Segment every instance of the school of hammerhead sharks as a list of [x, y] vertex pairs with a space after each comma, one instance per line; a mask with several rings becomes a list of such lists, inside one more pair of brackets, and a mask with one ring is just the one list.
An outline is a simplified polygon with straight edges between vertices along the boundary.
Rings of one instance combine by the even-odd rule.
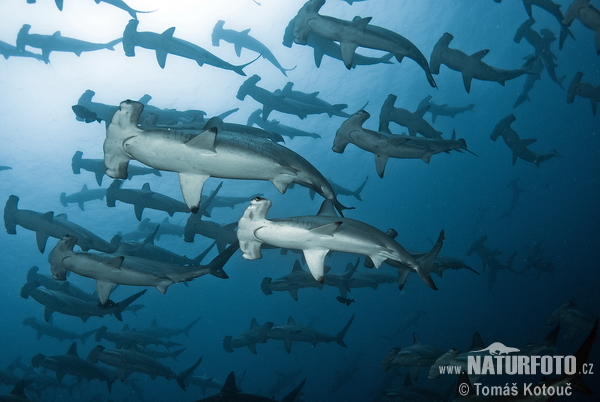
[[[31, 317], [23, 322], [44, 336], [83, 341], [94, 333], [97, 343], [104, 339], [115, 344], [113, 351], [97, 344], [86, 359], [79, 357], [75, 341], [64, 356], [35, 355], [29, 366], [17, 360], [4, 373], [5, 383], [14, 385], [10, 400], [27, 400], [26, 391], [43, 400], [47, 388], [76, 387], [60, 383], [65, 375], [106, 382], [109, 390], [117, 379], [135, 387], [128, 375], [137, 372], [175, 380], [184, 391], [189, 384], [218, 389], [219, 393], [202, 401], [269, 401], [273, 399], [239, 391], [233, 371], [224, 383], [192, 375], [203, 358], [179, 374], [156, 359], [176, 356], [184, 350], [163, 352], [147, 345], [179, 346], [169, 338], [189, 331], [197, 320], [182, 329], [159, 327], [155, 322], [145, 330], [126, 327], [119, 333], [108, 332], [106, 327], [78, 335], [51, 324], [53, 312], [86, 319], [111, 315], [122, 321], [124, 311], [136, 311], [144, 306], [134, 304], [146, 289], [116, 303], [109, 297], [116, 286], [154, 287], [163, 294], [172, 284], [188, 282], [205, 275], [228, 279], [224, 267], [239, 248], [245, 260], [260, 260], [262, 247], [301, 251], [308, 272], [297, 262], [291, 274], [275, 280], [266, 277], [260, 287], [266, 295], [285, 290], [297, 301], [299, 288], [331, 286], [340, 288], [339, 302], [349, 304], [355, 301], [347, 298], [350, 288], [395, 283], [402, 289], [410, 273], [415, 272], [431, 289], [438, 289], [430, 273], [440, 276], [447, 269], [470, 268], [461, 260], [440, 255], [445, 237], [442, 229], [428, 253], [408, 251], [395, 241], [395, 231], [384, 232], [364, 222], [343, 216], [345, 210], [354, 209], [337, 200], [340, 194], [359, 198], [366, 181], [354, 191], [328, 180], [305, 158], [283, 145], [283, 136], [320, 138], [320, 134], [303, 131], [267, 118], [273, 110], [303, 118], [313, 113], [346, 118], [335, 134], [331, 151], [343, 154], [349, 143], [374, 155], [376, 174], [383, 179], [388, 158], [421, 159], [428, 164], [434, 154], [470, 151], [464, 138], [445, 139], [423, 116], [430, 112], [434, 124], [438, 116], [451, 116], [473, 110], [474, 105], [460, 106], [436, 105], [429, 96], [421, 101], [416, 112], [394, 106], [398, 96], [390, 94], [381, 108], [378, 131], [362, 128], [371, 115], [363, 109], [353, 114], [345, 113], [346, 104], [330, 104], [315, 94], [292, 90], [293, 82], [274, 91], [256, 86], [262, 77], [253, 74], [240, 87], [236, 98], [242, 101], [248, 96], [262, 105], [244, 125], [225, 122], [232, 110], [206, 120], [203, 111], [164, 109], [149, 105], [150, 96], [113, 105], [93, 102], [94, 91], [86, 90], [72, 109], [80, 122], [105, 122], [104, 159], [86, 159], [80, 150], [72, 158], [73, 173], [92, 172], [100, 186], [105, 175], [114, 180], [107, 189], [83, 189], [77, 193], [60, 195], [62, 205], [77, 204], [83, 211], [85, 202], [105, 199], [110, 208], [117, 201], [133, 205], [141, 230], [136, 236], [119, 235], [109, 242], [67, 219], [64, 214], [19, 209], [19, 197], [11, 194], [3, 210], [6, 232], [17, 235], [17, 226], [36, 232], [37, 249], [44, 254], [49, 236], [59, 240], [49, 254], [51, 277], [32, 267], [20, 294], [44, 306], [44, 322]], [[284, 46], [303, 45], [312, 47], [317, 68], [325, 56], [339, 60], [346, 68], [411, 59], [424, 71], [426, 81], [434, 88], [442, 65], [461, 73], [466, 93], [470, 92], [473, 80], [505, 82], [525, 75], [526, 82], [513, 108], [525, 102], [543, 70], [562, 89], [564, 77], [557, 77], [555, 56], [550, 46], [558, 39], [550, 29], [534, 30], [533, 7], [552, 14], [559, 23], [559, 49], [573, 36], [569, 28], [576, 20], [595, 34], [595, 51], [600, 55], [600, 11], [587, 0], [574, 0], [564, 14], [552, 0], [522, 0], [529, 18], [519, 28], [513, 40], [528, 42], [536, 51], [519, 69], [507, 70], [491, 66], [482, 61], [489, 49], [469, 55], [450, 46], [454, 36], [446, 32], [434, 46], [429, 60], [410, 40], [391, 30], [371, 24], [371, 18], [341, 19], [319, 13], [326, 0], [308, 0], [282, 34]], [[181, 57], [246, 76], [243, 65], [232, 65], [199, 46], [175, 36], [175, 27], [160, 33], [138, 30], [138, 12], [120, 0], [95, 0], [116, 6], [132, 16], [120, 38], [102, 45], [62, 36], [59, 31], [51, 35], [34, 33], [26, 23], [17, 34], [16, 47], [0, 41], [0, 53], [5, 57], [31, 57], [49, 64], [51, 52], [84, 52], [112, 49], [120, 43], [129, 58], [142, 49], [154, 50], [159, 67], [165, 68], [167, 57]], [[270, 181], [280, 193], [297, 184], [325, 198], [317, 215], [267, 218], [272, 201], [258, 194], [254, 198], [218, 196], [220, 185], [208, 195], [202, 195], [207, 178]], [[271, 339], [282, 340], [288, 354], [293, 342], [335, 342], [346, 347], [343, 339], [354, 319], [354, 315], [337, 335], [329, 335], [296, 325], [292, 318], [286, 325], [253, 321], [248, 332], [237, 337], [226, 336], [223, 345], [227, 352], [246, 347], [256, 354], [256, 345]], [[427, 348], [415, 337], [414, 352], [422, 356], [418, 364], [407, 358], [410, 348], [394, 349], [383, 359], [382, 368], [409, 367], [414, 380], [420, 367], [466, 364], [464, 354]], [[560, 155], [554, 150], [540, 154], [528, 148], [536, 139], [522, 139], [510, 125], [517, 119], [513, 113], [499, 121], [489, 137], [494, 141], [501, 137], [512, 152], [513, 164], [519, 159], [536, 165]], [[238, 56], [243, 48], [254, 51], [284, 74], [294, 69], [283, 68], [271, 51], [248, 32], [226, 29], [222, 20], [213, 29], [212, 44], [232, 43]], [[578, 353], [587, 358], [597, 328], [596, 317], [567, 302], [554, 313], [551, 323], [570, 322], [573, 336], [577, 330], [591, 332]], [[146, 174], [161, 176], [161, 171], [177, 172], [183, 202], [153, 191], [147, 183], [140, 190], [122, 188], [125, 179]], [[186, 242], [193, 242], [196, 234], [214, 239], [214, 244], [193, 260], [155, 245], [154, 241], [167, 234], [183, 235]], [[357, 272], [359, 262], [349, 265], [344, 274], [329, 274], [324, 260], [331, 251], [366, 256], [364, 266], [378, 268], [385, 263], [397, 268], [397, 277], [375, 272]], [[498, 269], [512, 270], [513, 255], [504, 263], [497, 261], [498, 252], [485, 246], [486, 235], [473, 242], [466, 255], [477, 254], [489, 269], [488, 286], [493, 284]], [[588, 99], [595, 116], [600, 88], [584, 81], [580, 71], [568, 83], [566, 101], [573, 104], [576, 97]], [[201, 219], [214, 208], [250, 202], [237, 223], [223, 225]], [[190, 213], [185, 227], [142, 218], [146, 208], [173, 213]], [[526, 268], [549, 273], [555, 268], [537, 244], [529, 249]], [[95, 280], [96, 294], [90, 295], [67, 281], [67, 272]], [[300, 401], [304, 380], [282, 399], [286, 402]], [[401, 389], [379, 395], [378, 401], [404, 400]], [[509, 215], [522, 191], [516, 178], [509, 185], [513, 192]], [[384, 51], [381, 57], [362, 56], [359, 47]], [[408, 136], [391, 133], [390, 122], [407, 128]], [[200, 264], [215, 244], [219, 254], [205, 265]], [[558, 334], [555, 327], [542, 346], [552, 347]], [[56, 372], [57, 382], [44, 376], [36, 366]], [[550, 385], [580, 380], [575, 376], [563, 376]], [[13, 372], [22, 369], [25, 381]], [[135, 160], [146, 167], [128, 165]], [[64, 0], [55, 0], [60, 11]]]

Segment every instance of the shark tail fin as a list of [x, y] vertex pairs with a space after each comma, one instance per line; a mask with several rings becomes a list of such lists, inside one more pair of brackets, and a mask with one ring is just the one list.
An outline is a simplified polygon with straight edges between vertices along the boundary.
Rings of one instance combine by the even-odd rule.
[[222, 252], [213, 259], [208, 265], [211, 274], [215, 276], [224, 279], [230, 278], [223, 269], [223, 267], [234, 253], [238, 250], [239, 246], [239, 242], [237, 241], [230, 245]]
[[232, 336], [226, 336], [223, 341], [223, 346], [227, 353], [233, 353], [234, 351], [234, 350], [231, 344], [232, 342]]
[[90, 330], [92, 331], [85, 332], [80, 335], [79, 338], [83, 344], [85, 344], [85, 340], [90, 336], [96, 332], [96, 330]]
[[360, 194], [366, 185], [368, 180], [369, 176], [367, 176], [362, 184], [354, 191], [353, 192], [353, 196], [359, 200], [362, 201], [361, 195]]
[[122, 38], [118, 38], [105, 44], [106, 48], [114, 51], [114, 45], [115, 45], [122, 42]]
[[336, 337], [335, 341], [340, 345], [344, 347], [347, 347], [343, 340], [344, 337], [349, 328], [352, 323], [355, 316], [354, 313], [348, 322], [336, 336]]
[[257, 60], [263, 55], [261, 54], [259, 54], [255, 59], [245, 64], [236, 66], [233, 66], [232, 70], [238, 74], [244, 76], [248, 75], [242, 69], [253, 63]]
[[304, 379], [299, 385], [282, 399], [282, 402], [293, 402], [297, 399], [296, 398], [300, 393], [303, 386], [305, 385], [306, 379]]
[[189, 337], [189, 332], [192, 327], [200, 320], [200, 317], [194, 320], [190, 323], [183, 329], [183, 333], [187, 336]]
[[187, 349], [185, 346], [184, 348], [177, 350], [173, 352], [172, 353], [170, 357], [172, 357], [176, 362], [177, 360], [177, 358], [181, 353]]
[[444, 230], [441, 230], [437, 241], [433, 247], [428, 253], [421, 257], [417, 259], [420, 264], [420, 268], [417, 272], [423, 281], [430, 287], [435, 290], [437, 290], [437, 287], [433, 281], [430, 275], [431, 270], [445, 239], [444, 234]]
[[177, 374], [175, 378], [178, 384], [184, 391], [186, 390], [184, 381], [192, 374], [194, 370], [198, 367], [202, 360], [201, 356], [196, 363], [187, 369], [182, 372]]
[[141, 291], [117, 303], [116, 304], [116, 309], [114, 312], [115, 317], [121, 321], [122, 321], [122, 312], [132, 303], [148, 291], [145, 289]]

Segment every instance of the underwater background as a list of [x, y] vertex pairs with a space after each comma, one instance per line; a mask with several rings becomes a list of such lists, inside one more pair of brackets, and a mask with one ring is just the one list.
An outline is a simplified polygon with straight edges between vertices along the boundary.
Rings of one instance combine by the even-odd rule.
[[[61, 214], [109, 242], [116, 235], [135, 231], [139, 224], [131, 205], [121, 202], [109, 208], [105, 199], [87, 202], [83, 211], [75, 204], [61, 205], [60, 194], [100, 188], [92, 172], [74, 173], [70, 163], [77, 150], [86, 158], [102, 159], [106, 123], [78, 121], [72, 108], [87, 89], [96, 92], [92, 101], [117, 106], [122, 100], [152, 96], [148, 104], [162, 109], [203, 110], [208, 118], [237, 108], [224, 121], [243, 125], [261, 105], [249, 96], [242, 101], [235, 96], [246, 79], [256, 74], [262, 78], [257, 85], [272, 92], [293, 81], [293, 90], [314, 93], [331, 104], [347, 104], [346, 114], [364, 109], [372, 115], [363, 126], [377, 131], [379, 110], [390, 93], [397, 96], [395, 107], [416, 111], [421, 100], [430, 95], [435, 105], [475, 106], [454, 116], [423, 117], [449, 140], [454, 129], [472, 152], [434, 154], [429, 164], [419, 159], [389, 159], [384, 178], [377, 176], [373, 155], [350, 144], [342, 154], [332, 152], [333, 137], [346, 118], [321, 114], [301, 118], [273, 110], [268, 118], [321, 137], [285, 137], [284, 145], [306, 158], [327, 178], [348, 189], [356, 189], [369, 177], [358, 198], [340, 194], [346, 217], [363, 221], [383, 231], [394, 228], [403, 248], [426, 252], [443, 228], [446, 239], [440, 254], [463, 260], [471, 269], [448, 270], [443, 277], [432, 276], [439, 290], [432, 290], [412, 274], [401, 292], [395, 283], [353, 290], [346, 296], [355, 301], [348, 306], [335, 299], [341, 293], [334, 287], [299, 289], [297, 302], [286, 292], [262, 293], [262, 278], [288, 275], [300, 254], [265, 249], [261, 260], [247, 261], [238, 252], [225, 264], [226, 280], [207, 275], [186, 284], [174, 284], [165, 295], [152, 288], [135, 302], [145, 306], [136, 312], [125, 312], [121, 323], [111, 315], [86, 321], [54, 312], [53, 324], [80, 334], [104, 325], [114, 332], [124, 328], [148, 328], [154, 318], [161, 327], [182, 328], [200, 317], [188, 334], [171, 338], [187, 348], [178, 358], [162, 361], [178, 373], [204, 357], [194, 375], [206, 375], [222, 381], [234, 370], [240, 389], [280, 400], [306, 377], [301, 397], [307, 401], [366, 401], [402, 385], [407, 368], [392, 370], [396, 379], [383, 385], [390, 372], [381, 372], [381, 361], [392, 348], [413, 345], [413, 331], [424, 342], [446, 351], [452, 348], [467, 350], [477, 330], [487, 345], [496, 341], [512, 347], [541, 342], [552, 327], [547, 322], [553, 311], [570, 301], [593, 317], [599, 315], [598, 268], [599, 225], [600, 121], [587, 100], [579, 96], [567, 104], [567, 89], [576, 73], [583, 72], [582, 82], [600, 85], [600, 59], [595, 50], [594, 32], [574, 20], [562, 49], [551, 43], [562, 88], [544, 70], [528, 95], [530, 100], [513, 107], [524, 87], [528, 74], [500, 83], [474, 80], [467, 94], [459, 73], [442, 64], [433, 89], [420, 66], [410, 59], [346, 69], [342, 61], [325, 56], [317, 68], [311, 46], [282, 44], [285, 29], [305, 2], [301, 0], [199, 0], [195, 1], [129, 0], [128, 6], [149, 13], [138, 13], [138, 31], [162, 32], [176, 26], [174, 36], [194, 43], [234, 65], [246, 64], [244, 75], [170, 54], [161, 69], [154, 51], [137, 47], [134, 57], [126, 57], [122, 46], [83, 53], [51, 52], [48, 63], [31, 57], [9, 57], [0, 61], [0, 165], [11, 168], [1, 171], [0, 199], [19, 196], [19, 209]], [[450, 46], [471, 54], [490, 48], [483, 61], [501, 69], [518, 69], [535, 50], [527, 41], [514, 42], [515, 32], [528, 17], [521, 0], [370, 0], [353, 2], [328, 0], [319, 13], [350, 21], [356, 16], [372, 17], [371, 23], [406, 36], [428, 59], [437, 41], [447, 31], [455, 37]], [[38, 352], [47, 356], [65, 354], [71, 342], [38, 336], [22, 322], [30, 316], [43, 321], [43, 305], [19, 295], [30, 267], [37, 266], [41, 274], [50, 275], [48, 256], [58, 239], [50, 238], [43, 254], [37, 250], [35, 233], [19, 226], [16, 234], [0, 233], [1, 369], [20, 356], [26, 365]], [[62, 12], [50, 1], [3, 0], [0, 4], [0, 40], [13, 46], [23, 24], [31, 24], [31, 33], [69, 37], [104, 44], [121, 37], [132, 15], [110, 4], [83, 0], [65, 0]], [[218, 196], [248, 197], [234, 208], [214, 208], [208, 220], [224, 225], [238, 221], [253, 195], [260, 194], [274, 202], [268, 218], [317, 214], [323, 198], [298, 185], [281, 195], [270, 182], [208, 179], [203, 194], [208, 194], [224, 181]], [[50, 388], [39, 394], [25, 392], [33, 400], [195, 401], [203, 397], [200, 387], [191, 385], [183, 392], [175, 382], [134, 372], [140, 391], [118, 380], [109, 395], [105, 384], [85, 380], [71, 391]], [[247, 331], [252, 320], [285, 324], [290, 316], [298, 323], [335, 336], [354, 314], [354, 320], [344, 338], [345, 348], [334, 342], [315, 345], [295, 341], [289, 354], [276, 339], [257, 345], [257, 355], [242, 347], [229, 354], [223, 347], [224, 336], [238, 336]], [[519, 159], [513, 164], [512, 153], [501, 139], [492, 142], [490, 135], [500, 120], [514, 113], [512, 127], [522, 138], [538, 140], [529, 149], [542, 154], [555, 150], [558, 156], [537, 165]], [[218, 20], [225, 20], [225, 28], [249, 32], [272, 52], [287, 71], [285, 75], [257, 53], [244, 49], [238, 58], [231, 43], [212, 44], [211, 34]], [[148, 182], [153, 191], [182, 200], [177, 173], [161, 171], [161, 176], [143, 175], [124, 181], [123, 188], [139, 189]], [[154, 244], [193, 259], [214, 242], [197, 234], [192, 244], [176, 236], [162, 235]], [[503, 263], [514, 254], [512, 269], [499, 270], [491, 280], [476, 253], [466, 254], [472, 244], [486, 234], [486, 244]], [[413, 383], [453, 400], [457, 375], [428, 380], [426, 367]], [[573, 354], [588, 333], [581, 331], [572, 339], [565, 324], [555, 346], [561, 354]], [[558, 37], [560, 26], [550, 13], [533, 6], [534, 29], [548, 28]], [[332, 252], [325, 261], [333, 273], [342, 273], [358, 256]], [[528, 251], [539, 243], [547, 271], [527, 265]], [[596, 373], [583, 378], [596, 396], [572, 395], [569, 399], [598, 400], [599, 378]], [[537, 382], [539, 378], [502, 376], [480, 380], [495, 384]], [[271, 394], [278, 373], [300, 372], [286, 387]], [[67, 280], [91, 293], [95, 290], [94, 280], [71, 274]], [[120, 285], [111, 295], [111, 300], [120, 301], [142, 289]], [[169, 215], [163, 211], [145, 209], [142, 216], [158, 223]], [[85, 358], [95, 344], [93, 335], [84, 344], [78, 341], [79, 355]], [[176, 212], [168, 221], [184, 227], [190, 213]], [[510, 183], [516, 179], [521, 190], [515, 205]], [[381, 51], [358, 48], [357, 53], [381, 58]], [[383, 264], [379, 271], [396, 277], [397, 269]], [[390, 130], [397, 134], [407, 133], [404, 127], [391, 123]], [[588, 362], [599, 362], [597, 344]], [[557, 0], [564, 13], [571, 0]], [[101, 188], [107, 188], [113, 180], [105, 175]], [[3, 395], [9, 393], [13, 384], [1, 385]], [[368, 271], [361, 256], [358, 271]], [[203, 263], [217, 255], [213, 248]]]

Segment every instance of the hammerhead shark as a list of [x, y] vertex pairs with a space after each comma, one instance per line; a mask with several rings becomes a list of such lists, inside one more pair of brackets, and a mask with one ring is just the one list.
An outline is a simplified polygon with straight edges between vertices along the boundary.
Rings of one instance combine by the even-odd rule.
[[312, 33], [333, 41], [339, 42], [343, 61], [347, 69], [352, 69], [354, 53], [357, 47], [362, 47], [380, 50], [392, 53], [400, 63], [407, 56], [416, 61], [425, 71], [428, 81], [432, 87], [437, 87], [430, 70], [426, 59], [415, 45], [407, 39], [397, 33], [381, 27], [370, 25], [371, 17], [365, 18], [356, 17], [353, 21], [349, 21], [321, 15], [318, 12], [325, 3], [325, 0], [308, 0], [299, 11], [294, 21], [294, 43], [306, 45], [308, 41], [308, 35]]
[[589, 83], [581, 82], [581, 78], [583, 77], [583, 72], [577, 72], [571, 82], [568, 89], [567, 96], [567, 103], [573, 103], [575, 96], [579, 96], [585, 98], [589, 98], [593, 114], [596, 115], [597, 107], [597, 103], [600, 102], [600, 85], [596, 86]]
[[411, 136], [421, 135], [428, 138], [432, 138], [441, 139], [442, 132], [434, 129], [423, 117], [425, 113], [429, 110], [430, 105], [426, 105], [420, 108], [414, 113], [402, 108], [398, 108], [394, 106], [397, 96], [389, 93], [388, 97], [381, 107], [379, 123], [379, 132], [391, 133], [389, 129], [389, 123], [393, 122], [407, 128]]
[[490, 137], [494, 142], [501, 135], [504, 141], [513, 153], [512, 164], [514, 165], [517, 159], [519, 158], [539, 166], [542, 162], [558, 156], [557, 152], [554, 148], [551, 152], [544, 154], [539, 154], [528, 149], [528, 146], [537, 141], [537, 139], [521, 139], [516, 131], [510, 126], [516, 119], [515, 114], [510, 114], [501, 120], [495, 127]]
[[30, 34], [31, 25], [25, 23], [17, 35], [16, 46], [19, 51], [23, 51], [26, 46], [42, 49], [42, 60], [49, 64], [49, 56], [52, 51], [71, 52], [79, 56], [84, 52], [94, 51], [104, 49], [114, 50], [113, 46], [121, 42], [121, 38], [105, 43], [94, 43], [72, 38], [62, 36], [60, 31], [57, 31], [52, 35]]
[[266, 215], [272, 204], [270, 200], [260, 197], [254, 197], [239, 221], [237, 234], [244, 259], [252, 260], [261, 258], [261, 244], [267, 244], [277, 247], [302, 250], [310, 271], [316, 280], [323, 283], [325, 274], [324, 261], [329, 251], [338, 251], [369, 256], [377, 269], [388, 258], [402, 263], [418, 273], [425, 283], [433, 289], [437, 289], [428, 273], [443, 244], [443, 230], [436, 244], [425, 256], [417, 260], [400, 245], [384, 233], [372, 226], [357, 220], [337, 216], [330, 201], [326, 200], [316, 216], [302, 216], [267, 220]]
[[139, 32], [137, 29], [139, 22], [137, 19], [131, 19], [127, 25], [123, 34], [123, 46], [126, 56], [131, 57], [135, 57], [135, 47], [138, 46], [155, 51], [158, 64], [161, 68], [165, 67], [167, 55], [171, 54], [190, 59], [196, 61], [199, 66], [203, 66], [205, 63], [222, 69], [231, 70], [240, 75], [245, 76], [243, 68], [254, 61], [240, 66], [233, 65], [221, 59], [199, 46], [190, 42], [174, 37], [175, 26], [170, 28], [161, 33], [147, 32], [149, 31]]
[[339, 202], [330, 184], [320, 172], [304, 158], [289, 149], [270, 140], [219, 130], [217, 120], [201, 134], [191, 135], [171, 130], [143, 131], [136, 126], [144, 105], [138, 102], [127, 100], [120, 103], [120, 110], [116, 112], [107, 130], [104, 145], [104, 160], [107, 167], [106, 174], [114, 178], [127, 178], [127, 167], [130, 160], [135, 159], [151, 167], [179, 173], [180, 184], [184, 200], [192, 212], [197, 212], [200, 204], [202, 187], [209, 177], [271, 181], [280, 192], [284, 193], [290, 183], [295, 182], [315, 191], [327, 199], [331, 199], [338, 212], [348, 208]]
[[462, 73], [463, 81], [467, 93], [470, 93], [472, 79], [491, 81], [495, 81], [504, 86], [506, 81], [512, 79], [516, 78], [526, 73], [530, 73], [529, 68], [529, 64], [519, 69], [509, 70], [502, 69], [491, 66], [482, 61], [483, 57], [489, 53], [489, 49], [482, 50], [470, 55], [468, 55], [460, 50], [448, 47], [450, 43], [454, 38], [453, 34], [445, 32], [435, 45], [430, 58], [430, 66], [432, 74], [439, 74], [441, 64], [444, 64], [451, 69]]
[[283, 75], [287, 76], [287, 71], [291, 71], [295, 68], [287, 69], [281, 66], [281, 65], [272, 52], [261, 42], [255, 38], [249, 35], [250, 28], [240, 32], [233, 30], [223, 28], [226, 21], [219, 20], [214, 27], [211, 38], [213, 46], [219, 46], [221, 40], [234, 44], [236, 55], [239, 57], [243, 48], [249, 49], [258, 53], [281, 71]]
[[573, 0], [573, 3], [568, 8], [564, 15], [563, 24], [569, 27], [575, 19], [579, 19], [583, 25], [594, 32], [596, 53], [600, 55], [600, 11], [590, 3], [590, 0]]

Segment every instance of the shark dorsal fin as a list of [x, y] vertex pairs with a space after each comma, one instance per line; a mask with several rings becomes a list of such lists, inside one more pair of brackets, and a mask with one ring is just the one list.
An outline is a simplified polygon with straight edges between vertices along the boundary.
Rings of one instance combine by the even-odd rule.
[[84, 184], [81, 190], [82, 191], [87, 191], [88, 189], [87, 184]]
[[414, 385], [411, 379], [410, 373], [407, 373], [405, 377], [404, 384], [403, 382], [403, 387], [412, 387]]
[[209, 119], [206, 123], [203, 128], [204, 130], [215, 129], [218, 131], [225, 131], [224, 123], [222, 119], [218, 116], [214, 116]]
[[234, 371], [230, 372], [221, 391], [223, 394], [227, 394], [229, 395], [239, 393], [239, 390], [237, 389]]
[[124, 259], [124, 257], [122, 256], [116, 256], [118, 257], [111, 258], [107, 260], [106, 260], [104, 264], [112, 268], [119, 269], [120, 269], [121, 266]]
[[372, 17], [361, 18], [359, 17], [355, 17], [352, 22], [352, 26], [359, 30], [364, 31], [364, 30], [370, 21], [371, 21]]
[[150, 184], [148, 183], [146, 183], [143, 185], [141, 190], [144, 192], [152, 192], [151, 187], [150, 189]]
[[293, 318], [293, 317], [290, 316], [288, 319], [287, 325], [288, 323], [288, 325], [292, 325], [296, 326], [296, 324]]
[[154, 318], [152, 321], [151, 326], [157, 327], [158, 326], [157, 324], [157, 320]]
[[61, 37], [61, 33], [60, 31], [56, 31], [53, 35], [55, 37]]
[[130, 330], [129, 325], [127, 324], [125, 324], [122, 330], [122, 332], [129, 332]]
[[248, 35], [251, 30], [250, 28], [245, 30], [244, 30], [239, 33], [243, 35]]
[[258, 327], [259, 327], [259, 325], [256, 318], [254, 318], [251, 320], [250, 329], [252, 329]]
[[477, 60], [481, 60], [484, 56], [488, 54], [490, 50], [488, 49], [483, 49], [485, 50], [481, 50], [471, 55], [471, 57], [477, 59]]
[[331, 200], [324, 200], [317, 214], [317, 216], [333, 216], [337, 217], [338, 216], [336, 212], [335, 208]]
[[75, 342], [73, 342], [69, 348], [67, 352], [67, 356], [68, 355], [79, 357], [77, 351], [77, 343]]
[[472, 342], [471, 346], [470, 351], [483, 349], [486, 347], [481, 336], [479, 332], [475, 332], [473, 336]]
[[294, 263], [293, 267], [292, 272], [304, 272], [300, 263], [297, 259]]
[[52, 221], [54, 214], [54, 212], [53, 211], [49, 211], [41, 215], [41, 218], [44, 220], [48, 221]]
[[414, 333], [413, 334], [413, 343], [416, 344], [422, 344], [422, 343], [419, 338], [416, 332]]
[[162, 36], [166, 38], [172, 39], [174, 32], [176, 28], [177, 27], [172, 27], [164, 31], [161, 35]]

